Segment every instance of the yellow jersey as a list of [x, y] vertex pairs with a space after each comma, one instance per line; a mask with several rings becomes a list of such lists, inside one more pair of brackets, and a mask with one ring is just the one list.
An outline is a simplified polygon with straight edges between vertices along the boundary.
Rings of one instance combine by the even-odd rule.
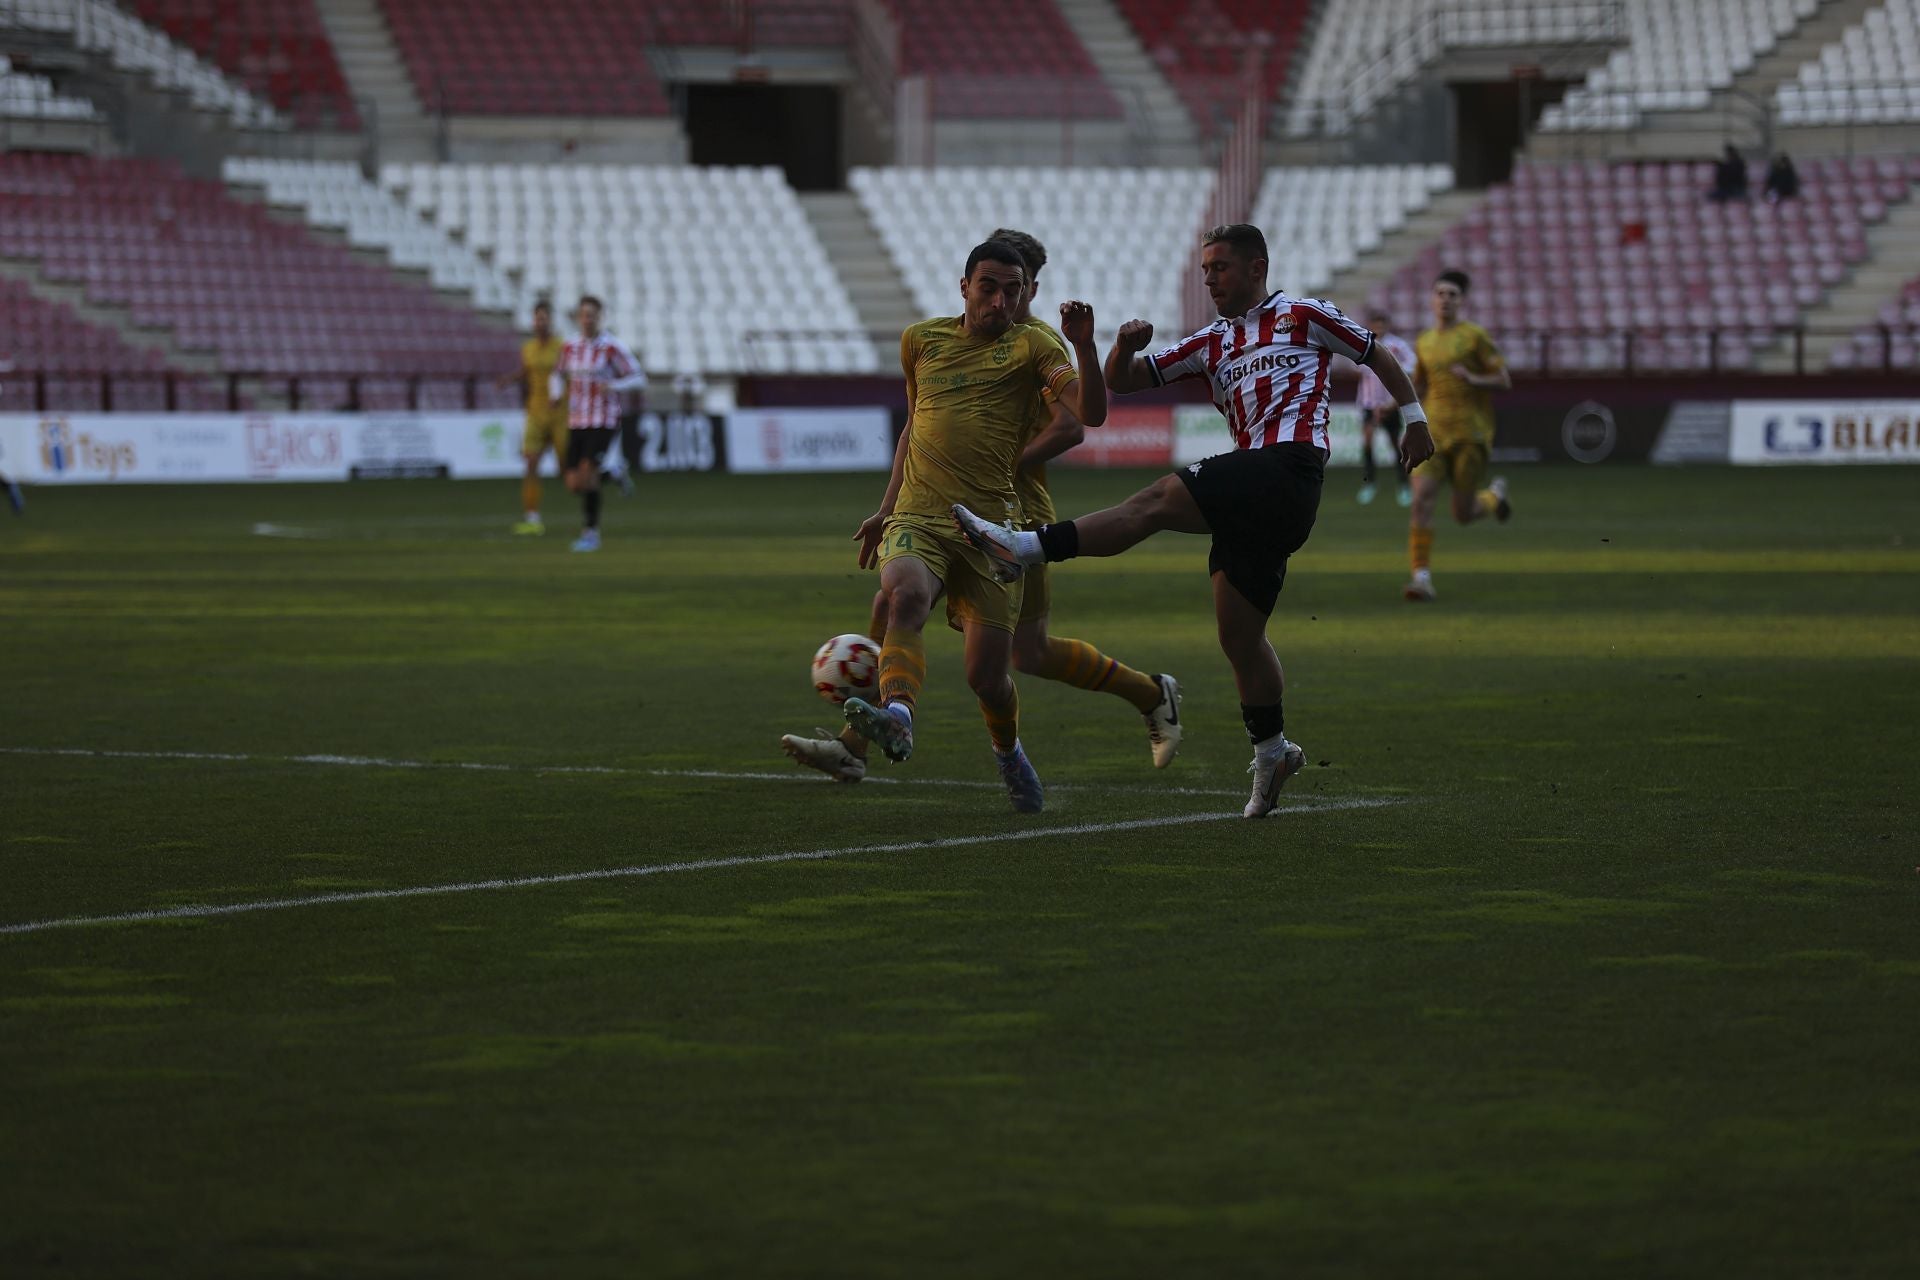
[[[1045, 463], [1019, 468], [1016, 454], [1015, 492], [1024, 524], [1036, 526], [1054, 521], [1056, 514], [1047, 483]], [[1051, 388], [1044, 386], [1034, 402], [1029, 428], [1022, 442], [1022, 450], [1052, 423], [1056, 396]], [[1071, 358], [1063, 337], [1049, 323], [1034, 316], [1021, 323], [1043, 335], [1057, 346], [1060, 360], [1070, 362]]]
[[996, 339], [975, 338], [964, 331], [962, 317], [943, 317], [911, 325], [901, 336], [901, 358], [910, 409], [910, 437], [894, 514], [949, 519], [951, 505], [961, 503], [992, 520], [1014, 519], [1020, 513], [1013, 477], [1043, 391], [1056, 395], [1077, 376], [1058, 341], [1028, 325], [1014, 325]]
[[1459, 322], [1443, 330], [1436, 328], [1421, 333], [1415, 343], [1416, 361], [1414, 377], [1436, 446], [1467, 441], [1490, 444], [1495, 433], [1491, 391], [1471, 385], [1451, 371], [1458, 364], [1479, 375], [1504, 369], [1504, 358], [1484, 329], [1470, 322]]
[[525, 409], [529, 416], [543, 415], [564, 406], [564, 398], [557, 404], [550, 396], [550, 378], [558, 364], [564, 344], [557, 335], [550, 335], [544, 342], [536, 338], [530, 338], [523, 344], [521, 355], [524, 376], [527, 380]]

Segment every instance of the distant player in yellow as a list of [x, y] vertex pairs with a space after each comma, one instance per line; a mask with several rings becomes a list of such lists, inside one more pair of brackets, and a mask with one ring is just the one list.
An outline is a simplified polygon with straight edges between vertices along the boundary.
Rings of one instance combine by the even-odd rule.
[[552, 330], [552, 305], [543, 298], [534, 305], [532, 334], [522, 347], [520, 370], [500, 377], [497, 385], [523, 384], [526, 417], [523, 442], [522, 520], [513, 528], [516, 534], [539, 535], [545, 531], [540, 511], [541, 489], [538, 471], [543, 455], [551, 449], [558, 464], [565, 466], [568, 437], [568, 414], [564, 392], [557, 400], [553, 397], [551, 383], [564, 343]]
[[913, 711], [925, 677], [924, 627], [934, 600], [944, 592], [964, 634], [966, 679], [979, 700], [1003, 780], [1015, 810], [1035, 813], [1044, 806], [1043, 788], [1018, 739], [1018, 699], [1009, 671], [1021, 597], [955, 529], [949, 514], [954, 503], [975, 503], [1010, 520], [1019, 516], [1013, 475], [1029, 435], [1035, 398], [1048, 391], [1086, 424], [1098, 426], [1106, 419], [1106, 387], [1093, 340], [1093, 310], [1073, 301], [1062, 306], [1062, 333], [1078, 358], [1079, 374], [1056, 342], [1013, 320], [1028, 293], [1024, 260], [1013, 246], [989, 239], [971, 251], [961, 280], [964, 314], [919, 322], [902, 334], [901, 354], [909, 411], [882, 504], [856, 531], [862, 568], [878, 563], [888, 609], [879, 675], [879, 706], [854, 697], [844, 705], [848, 723], [897, 763], [913, 753]]
[[1441, 484], [1450, 484], [1452, 515], [1462, 526], [1490, 516], [1503, 523], [1512, 515], [1504, 478], [1487, 479], [1495, 428], [1491, 392], [1511, 388], [1512, 382], [1503, 357], [1484, 328], [1458, 317], [1470, 283], [1466, 273], [1451, 269], [1438, 275], [1431, 296], [1434, 326], [1418, 336], [1413, 385], [1428, 415], [1435, 453], [1413, 471], [1409, 547], [1412, 575], [1402, 593], [1408, 601], [1432, 601], [1435, 597], [1430, 568], [1434, 518]]
[[[1048, 569], [1041, 565], [1024, 576], [1020, 611], [1013, 639], [1012, 661], [1015, 671], [1119, 697], [1140, 712], [1146, 724], [1154, 766], [1165, 768], [1176, 755], [1182, 731], [1178, 713], [1179, 683], [1170, 675], [1149, 675], [1131, 668], [1083, 641], [1048, 634], [1051, 597]], [[1013, 481], [1024, 527], [1037, 527], [1054, 519], [1055, 510], [1047, 484], [1045, 463], [1081, 443], [1086, 427], [1045, 388], [1033, 404], [1026, 443]], [[866, 776], [866, 740], [849, 724], [837, 737], [818, 730], [816, 736], [782, 735], [783, 750], [798, 762], [844, 782], [858, 782]], [[1015, 327], [1031, 326], [1059, 346], [1062, 361], [1072, 358], [1056, 329], [1030, 313], [1039, 273], [1048, 260], [1044, 246], [1032, 235], [1003, 227], [989, 237], [1013, 245], [1025, 262], [1028, 288], [1014, 318]], [[867, 634], [877, 644], [884, 644], [888, 605], [884, 591], [877, 593]]]

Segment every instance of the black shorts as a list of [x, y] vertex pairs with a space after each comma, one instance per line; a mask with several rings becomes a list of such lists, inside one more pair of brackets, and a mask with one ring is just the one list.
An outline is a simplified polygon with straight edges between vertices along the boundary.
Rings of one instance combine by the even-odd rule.
[[1306, 542], [1315, 521], [1324, 478], [1325, 457], [1315, 445], [1290, 442], [1206, 458], [1177, 472], [1191, 493], [1214, 535], [1208, 563], [1210, 573], [1224, 573], [1229, 583], [1261, 611], [1270, 615], [1280, 593], [1289, 557]]
[[1400, 409], [1396, 407], [1381, 411], [1380, 416], [1376, 424], [1378, 428], [1384, 430], [1391, 439], [1397, 440], [1401, 433], [1403, 424]]
[[569, 431], [565, 470], [570, 471], [585, 462], [590, 462], [597, 468], [615, 439], [616, 428], [574, 428]]

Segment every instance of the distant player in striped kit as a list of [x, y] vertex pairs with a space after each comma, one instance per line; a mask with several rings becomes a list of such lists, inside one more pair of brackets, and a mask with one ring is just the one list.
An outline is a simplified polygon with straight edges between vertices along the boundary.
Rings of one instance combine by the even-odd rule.
[[[1390, 444], [1390, 456], [1397, 456], [1402, 425], [1399, 406], [1379, 378], [1368, 368], [1360, 371], [1357, 405], [1361, 412], [1361, 449], [1363, 469], [1362, 485], [1356, 496], [1360, 505], [1370, 504], [1376, 495], [1376, 467], [1372, 442], [1377, 429], [1384, 432]], [[1368, 317], [1377, 345], [1389, 351], [1410, 377], [1416, 366], [1416, 353], [1406, 340], [1391, 332], [1391, 318], [1384, 310], [1375, 308]], [[1398, 479], [1397, 504], [1404, 508], [1411, 505], [1410, 479], [1404, 474]]]
[[1304, 763], [1304, 750], [1283, 735], [1283, 670], [1265, 631], [1292, 553], [1304, 544], [1315, 521], [1328, 451], [1328, 376], [1333, 353], [1344, 354], [1378, 374], [1403, 411], [1402, 467], [1409, 470], [1431, 455], [1433, 445], [1411, 383], [1395, 359], [1330, 303], [1267, 291], [1267, 246], [1261, 231], [1245, 223], [1218, 227], [1204, 235], [1200, 267], [1221, 320], [1148, 358], [1140, 354], [1152, 342], [1152, 325], [1136, 319], [1123, 325], [1105, 363], [1106, 380], [1120, 392], [1136, 391], [1194, 377], [1206, 377], [1233, 437], [1235, 451], [1199, 461], [1149, 486], [1118, 506], [1074, 520], [1018, 533], [957, 505], [952, 515], [969, 542], [988, 556], [998, 576], [1014, 580], [1029, 566], [1085, 555], [1116, 556], [1162, 529], [1213, 535], [1209, 563], [1219, 640], [1234, 673], [1245, 726], [1254, 747], [1252, 794], [1243, 811], [1245, 818], [1263, 818], [1276, 807], [1279, 789]]
[[564, 345], [553, 375], [558, 383], [553, 395], [566, 394], [569, 419], [567, 451], [563, 472], [569, 490], [581, 496], [583, 507], [583, 531], [571, 548], [577, 552], [597, 551], [600, 546], [599, 520], [601, 501], [599, 478], [600, 464], [616, 437], [624, 393], [641, 391], [647, 380], [633, 352], [617, 338], [601, 332], [602, 303], [596, 296], [582, 295], [574, 316], [579, 336]]

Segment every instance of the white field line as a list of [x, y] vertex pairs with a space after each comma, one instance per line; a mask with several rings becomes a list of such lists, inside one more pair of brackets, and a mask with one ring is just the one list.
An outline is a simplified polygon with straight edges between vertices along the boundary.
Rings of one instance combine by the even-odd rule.
[[[198, 904], [93, 916], [59, 918], [0, 926], [0, 936], [85, 927], [233, 915], [307, 907], [620, 879], [798, 861], [814, 861], [880, 853], [942, 849], [1158, 828], [1240, 818], [1235, 812], [1211, 812], [1105, 823], [1072, 825], [982, 835], [734, 856], [546, 875], [439, 884], [397, 889], [344, 892], [219, 905]], [[1385, 806], [1399, 801], [1370, 798], [1290, 806], [1274, 811], [1271, 817], [1292, 816]]]
[[[68, 748], [0, 747], [0, 755], [113, 759], [288, 764], [400, 770], [441, 770], [496, 773], [571, 774], [731, 779], [815, 783], [827, 782], [823, 774], [798, 766], [786, 771], [715, 770], [569, 765], [520, 765], [497, 763], [424, 761], [330, 754], [278, 755], [214, 752], [105, 750]], [[1048, 784], [1048, 790], [1187, 796], [1242, 796], [1245, 790], [1110, 784]], [[997, 781], [912, 777], [868, 777], [861, 785], [937, 786], [1000, 791], [1004, 785]]]

